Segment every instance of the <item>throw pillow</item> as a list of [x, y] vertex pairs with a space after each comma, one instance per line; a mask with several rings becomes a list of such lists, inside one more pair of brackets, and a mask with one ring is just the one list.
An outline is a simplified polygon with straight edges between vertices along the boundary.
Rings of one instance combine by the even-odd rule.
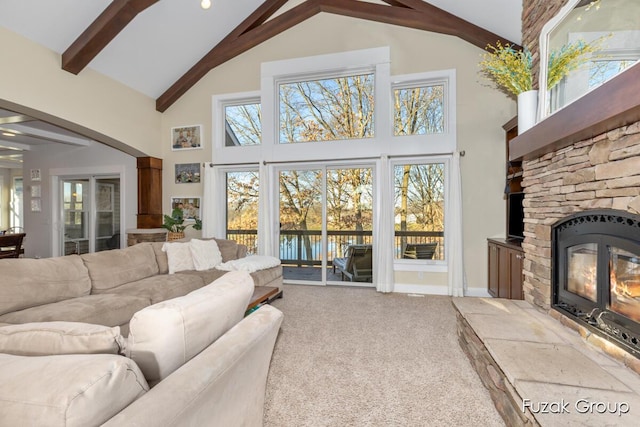
[[173, 274], [179, 271], [190, 270], [194, 270], [194, 265], [189, 242], [172, 242], [163, 244], [163, 251], [167, 252], [169, 274]]
[[119, 354], [124, 344], [124, 340], [120, 333], [120, 327], [110, 327], [87, 323], [55, 321], [48, 322], [27, 323], [0, 327], [0, 353], [27, 356], [59, 355], [70, 354]]
[[197, 271], [210, 270], [222, 262], [222, 255], [215, 240], [206, 240], [192, 239], [190, 242], [190, 248], [194, 266]]

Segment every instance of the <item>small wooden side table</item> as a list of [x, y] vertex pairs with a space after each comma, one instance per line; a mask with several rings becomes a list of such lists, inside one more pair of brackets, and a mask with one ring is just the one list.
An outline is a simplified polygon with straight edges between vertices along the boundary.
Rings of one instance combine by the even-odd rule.
[[284, 292], [277, 287], [263, 286], [256, 286], [247, 309], [247, 314], [254, 310], [259, 306], [266, 303], [267, 304], [278, 298], [281, 298]]

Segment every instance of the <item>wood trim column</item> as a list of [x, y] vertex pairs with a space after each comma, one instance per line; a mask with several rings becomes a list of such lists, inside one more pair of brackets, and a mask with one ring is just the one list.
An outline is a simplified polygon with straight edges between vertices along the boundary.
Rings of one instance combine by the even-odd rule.
[[138, 204], [137, 227], [141, 229], [161, 228], [163, 222], [162, 205], [162, 159], [151, 157], [137, 157], [138, 181]]

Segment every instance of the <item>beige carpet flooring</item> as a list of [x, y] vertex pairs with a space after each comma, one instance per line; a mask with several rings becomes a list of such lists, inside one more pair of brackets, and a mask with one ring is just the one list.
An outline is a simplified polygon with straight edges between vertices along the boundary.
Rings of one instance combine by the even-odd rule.
[[322, 426], [505, 426], [495, 409], [489, 395], [457, 342], [455, 314], [450, 297], [436, 296], [412, 297], [401, 294], [381, 294], [370, 288], [332, 287], [284, 285], [284, 298], [271, 303], [285, 313], [284, 321], [276, 343], [267, 384], [264, 427]]

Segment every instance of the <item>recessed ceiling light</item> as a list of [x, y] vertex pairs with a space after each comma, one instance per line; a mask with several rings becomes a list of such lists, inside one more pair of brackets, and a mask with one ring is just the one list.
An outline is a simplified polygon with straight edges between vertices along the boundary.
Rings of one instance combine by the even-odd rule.
[[209, 0], [202, 0], [201, 3], [201, 7], [206, 10], [207, 8], [208, 10], [211, 6], [211, 1]]
[[2, 132], [2, 135], [5, 136], [11, 136], [11, 137], [15, 136], [15, 134], [8, 132]]

